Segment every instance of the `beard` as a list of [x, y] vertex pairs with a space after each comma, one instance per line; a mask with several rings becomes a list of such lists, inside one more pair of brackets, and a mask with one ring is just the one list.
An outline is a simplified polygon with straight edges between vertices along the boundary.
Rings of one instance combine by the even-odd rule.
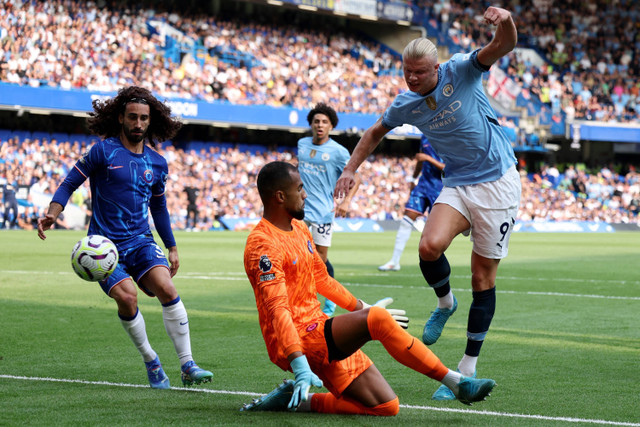
[[124, 134], [130, 143], [134, 143], [135, 144], [139, 143], [144, 140], [146, 136], [146, 132], [144, 132], [140, 134], [132, 134], [132, 133], [131, 129], [124, 127], [123, 126], [123, 130]]
[[304, 208], [302, 208], [298, 210], [290, 210], [289, 213], [292, 217], [298, 220], [303, 220], [305, 216]]

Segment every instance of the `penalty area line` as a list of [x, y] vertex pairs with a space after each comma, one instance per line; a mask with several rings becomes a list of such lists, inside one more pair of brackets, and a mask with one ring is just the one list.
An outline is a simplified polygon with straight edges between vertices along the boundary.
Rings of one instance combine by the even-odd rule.
[[[400, 407], [415, 410], [445, 412], [481, 415], [500, 417], [530, 419], [576, 423], [585, 423], [605, 425], [624, 426], [640, 427], [640, 423], [622, 422], [581, 418], [561, 417], [556, 417], [540, 415], [508, 413], [503, 412], [448, 408], [425, 406], [418, 406], [401, 404]], [[147, 385], [109, 382], [105, 381], [90, 381], [86, 380], [20, 376], [0, 374], [0, 378], [4, 379], [69, 383], [92, 385], [101, 385], [118, 387], [137, 388], [151, 388]], [[171, 387], [170, 390], [178, 391], [215, 394], [236, 395], [252, 397], [258, 397], [264, 395], [259, 393], [239, 391], [200, 389], [181, 387]]]

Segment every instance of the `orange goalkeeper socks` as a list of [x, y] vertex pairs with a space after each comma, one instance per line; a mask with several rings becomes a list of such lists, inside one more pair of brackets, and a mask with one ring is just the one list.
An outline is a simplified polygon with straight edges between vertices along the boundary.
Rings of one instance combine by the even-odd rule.
[[395, 416], [399, 411], [399, 399], [396, 397], [391, 401], [372, 407], [367, 407], [356, 401], [345, 397], [337, 397], [330, 393], [314, 393], [311, 397], [311, 412], [334, 414], [368, 415], [381, 416]]
[[374, 306], [369, 309], [369, 314], [367, 320], [371, 338], [375, 340], [380, 341], [390, 355], [399, 362], [408, 367], [429, 377], [441, 382], [449, 370], [431, 350], [419, 340], [412, 336], [399, 326], [386, 309]]

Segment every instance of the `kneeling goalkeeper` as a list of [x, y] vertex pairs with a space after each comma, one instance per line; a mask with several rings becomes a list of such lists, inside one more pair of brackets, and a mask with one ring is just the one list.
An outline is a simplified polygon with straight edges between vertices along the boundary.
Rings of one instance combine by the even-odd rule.
[[[303, 221], [306, 193], [296, 167], [286, 162], [272, 162], [263, 167], [257, 178], [257, 186], [264, 208], [263, 218], [249, 235], [244, 254], [245, 271], [254, 290], [261, 328], [271, 361], [282, 369], [293, 371], [295, 381], [286, 381], [267, 395], [243, 407], [243, 411], [285, 410], [340, 414], [392, 416], [399, 412], [399, 401], [393, 390], [369, 358], [359, 349], [368, 341], [379, 340], [391, 356], [404, 365], [448, 386], [460, 401], [467, 404], [485, 399], [495, 385], [494, 380], [468, 378], [447, 368], [423, 343], [406, 332], [408, 321], [402, 310], [389, 310], [385, 308], [393, 299], [387, 298], [371, 306], [356, 298], [338, 282], [328, 275], [325, 265], [315, 250], [311, 234]], [[351, 312], [331, 318], [322, 312], [317, 292]], [[328, 388], [329, 393], [308, 393], [311, 385]]]

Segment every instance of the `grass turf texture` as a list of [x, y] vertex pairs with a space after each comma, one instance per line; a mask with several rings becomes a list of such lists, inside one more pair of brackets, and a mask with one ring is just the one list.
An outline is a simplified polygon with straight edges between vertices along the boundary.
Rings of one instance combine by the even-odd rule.
[[[169, 425], [204, 424], [227, 425], [387, 425], [391, 423], [445, 425], [562, 425], [579, 420], [639, 424], [638, 399], [640, 340], [637, 321], [640, 302], [640, 281], [636, 268], [640, 251], [637, 233], [591, 234], [513, 234], [509, 257], [501, 263], [497, 283], [497, 311], [478, 363], [478, 376], [494, 378], [498, 384], [488, 401], [475, 404], [471, 410], [458, 402], [435, 402], [429, 399], [439, 384], [397, 363], [375, 341], [363, 347], [400, 397], [401, 413], [393, 419], [315, 414], [239, 413], [242, 403], [272, 390], [283, 378], [293, 378], [269, 362], [258, 325], [253, 294], [243, 269], [244, 232], [194, 233], [177, 232], [181, 267], [175, 282], [189, 314], [194, 358], [200, 366], [214, 372], [214, 382], [184, 390], [161, 391], [149, 389], [143, 362], [117, 319], [115, 303], [104, 295], [97, 284], [80, 280], [70, 269], [70, 251], [82, 232], [50, 231], [46, 243], [38, 240], [35, 232], [0, 231], [0, 405], [0, 425]], [[402, 259], [402, 271], [382, 273], [376, 269], [391, 256], [395, 232], [364, 234], [336, 233], [329, 256], [339, 279], [357, 296], [371, 303], [390, 295], [396, 300], [392, 307], [406, 309], [411, 319], [409, 332], [417, 338], [436, 301], [433, 292], [426, 287], [417, 265], [417, 233], [413, 233]], [[471, 245], [467, 238], [457, 237], [447, 253], [452, 267], [451, 285], [461, 305], [431, 349], [454, 370], [465, 348], [467, 312], [471, 300], [469, 264]], [[160, 304], [139, 292], [139, 300], [151, 344], [158, 353], [173, 387], [181, 388], [178, 359], [163, 326]], [[73, 383], [35, 380], [41, 378], [86, 381]]]

